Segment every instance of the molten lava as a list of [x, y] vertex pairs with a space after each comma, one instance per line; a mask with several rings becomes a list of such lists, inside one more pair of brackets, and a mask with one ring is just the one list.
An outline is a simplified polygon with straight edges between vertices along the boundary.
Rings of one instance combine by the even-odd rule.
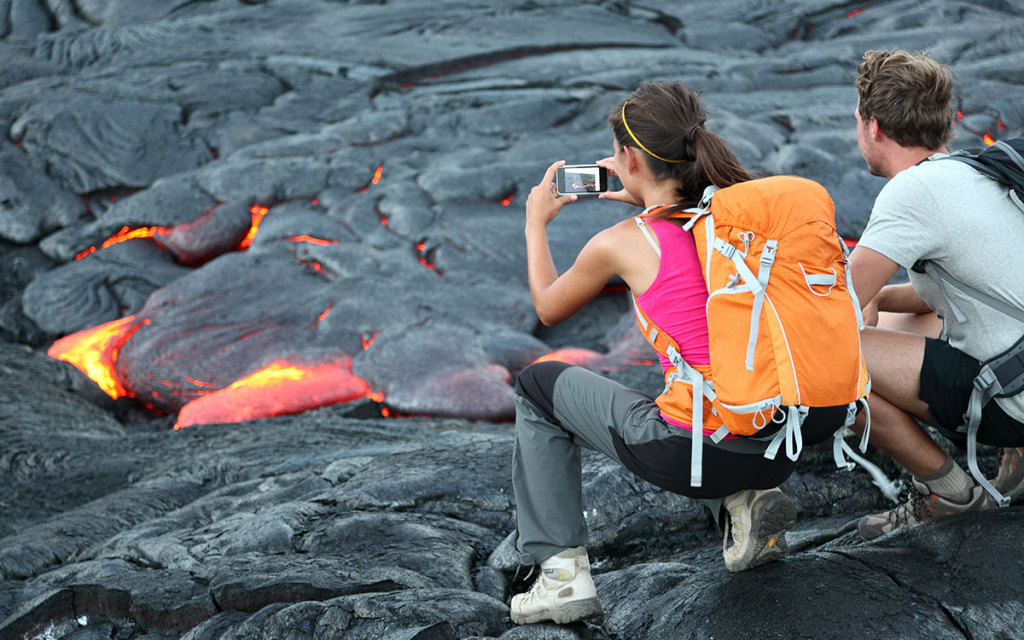
[[68, 335], [55, 342], [47, 351], [48, 356], [68, 362], [84, 373], [98, 385], [102, 390], [115, 399], [132, 395], [121, 384], [116, 375], [116, 362], [121, 348], [141, 326], [148, 324], [149, 320], [136, 321], [136, 316], [130, 315], [123, 318]]
[[268, 208], [259, 204], [255, 204], [250, 207], [250, 212], [252, 216], [252, 223], [249, 231], [239, 245], [239, 250], [244, 250], [250, 247], [254, 238], [263, 219], [267, 214], [269, 210]]
[[233, 423], [265, 417], [298, 413], [314, 407], [346, 402], [365, 397], [383, 400], [383, 395], [372, 391], [365, 381], [352, 373], [349, 356], [341, 356], [336, 361], [306, 365], [278, 360], [222, 389], [193, 400], [183, 407], [174, 428], [178, 429], [199, 424]]
[[323, 246], [335, 245], [338, 244], [338, 240], [328, 240], [306, 235], [298, 235], [296, 236], [291, 236], [283, 239], [288, 242], [303, 242]]
[[564, 348], [552, 351], [537, 358], [534, 363], [555, 361], [579, 366], [593, 370], [607, 372], [620, 370], [630, 366], [649, 366], [654, 364], [655, 360], [635, 357], [631, 354], [613, 352], [606, 354], [583, 348]]
[[444, 274], [437, 267], [432, 260], [433, 254], [433, 250], [426, 249], [426, 242], [418, 242], [415, 246], [417, 253], [417, 257], [420, 264], [430, 269], [440, 276]]
[[112, 236], [108, 238], [98, 247], [93, 246], [77, 254], [75, 259], [79, 260], [101, 248], [106, 248], [132, 239], [151, 238], [155, 240], [161, 235], [168, 233], [172, 230], [166, 227], [152, 226], [133, 228], [125, 226]]

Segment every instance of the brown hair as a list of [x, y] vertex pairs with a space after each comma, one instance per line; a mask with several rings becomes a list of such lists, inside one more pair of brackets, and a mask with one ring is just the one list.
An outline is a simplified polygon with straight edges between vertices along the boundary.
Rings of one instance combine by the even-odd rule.
[[901, 146], [937, 149], [949, 143], [953, 137], [953, 103], [954, 77], [948, 66], [940, 64], [924, 52], [912, 53], [899, 50], [888, 51], [870, 50], [865, 53], [859, 66], [856, 82], [859, 115], [865, 123], [874, 117], [882, 132]]
[[707, 115], [700, 101], [700, 94], [679, 82], [648, 82], [642, 84], [623, 102], [612, 109], [608, 121], [620, 146], [631, 146], [645, 152], [647, 163], [656, 178], [677, 180], [677, 204], [688, 207], [696, 205], [700, 200], [706, 187], [712, 184], [723, 187], [752, 179], [721, 137], [703, 128]]

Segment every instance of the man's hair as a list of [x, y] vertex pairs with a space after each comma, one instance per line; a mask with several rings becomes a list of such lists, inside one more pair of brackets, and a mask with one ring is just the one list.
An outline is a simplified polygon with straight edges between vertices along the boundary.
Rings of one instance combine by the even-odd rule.
[[920, 146], [929, 149], [936, 149], [946, 145], [954, 138], [952, 100], [955, 83], [952, 71], [923, 52], [914, 53], [898, 50], [889, 51], [871, 50], [865, 53], [859, 66], [856, 84], [859, 100], [858, 109], [861, 119], [865, 122], [874, 117], [884, 134], [900, 145], [906, 147]]

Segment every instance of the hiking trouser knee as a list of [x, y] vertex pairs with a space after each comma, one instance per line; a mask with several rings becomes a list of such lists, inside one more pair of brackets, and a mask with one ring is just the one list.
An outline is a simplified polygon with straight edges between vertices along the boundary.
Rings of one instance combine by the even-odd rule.
[[691, 431], [665, 422], [655, 401], [649, 396], [582, 368], [553, 362], [532, 365], [521, 372], [516, 388], [516, 416], [513, 484], [518, 514], [516, 545], [524, 563], [539, 562], [567, 548], [586, 544], [587, 535], [582, 502], [581, 446], [599, 451], [641, 478], [661, 488], [704, 501], [714, 501], [745, 489], [768, 489], [779, 485], [791, 474], [796, 465], [782, 454], [772, 461], [763, 457], [766, 444], [743, 438], [726, 440], [716, 444], [703, 437], [703, 481], [700, 487], [690, 486], [690, 454], [693, 444]]

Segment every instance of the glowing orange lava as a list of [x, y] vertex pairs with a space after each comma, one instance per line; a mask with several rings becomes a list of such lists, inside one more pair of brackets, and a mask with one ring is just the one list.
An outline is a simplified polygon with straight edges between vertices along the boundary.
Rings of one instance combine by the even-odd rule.
[[417, 252], [418, 261], [424, 266], [432, 270], [440, 276], [443, 274], [429, 258], [431, 251], [426, 251], [426, 246], [425, 242], [420, 242], [415, 245]]
[[305, 235], [286, 237], [284, 240], [288, 242], [304, 242], [324, 246], [339, 244], [337, 240], [328, 240]]
[[503, 206], [510, 206], [514, 199], [514, 194], [510, 194], [500, 201]]
[[996, 140], [991, 134], [991, 131], [987, 131], [983, 138], [984, 143], [988, 146], [992, 146]]
[[537, 358], [534, 363], [553, 361], [576, 365], [593, 370], [606, 371], [613, 371], [620, 370], [628, 366], [650, 366], [656, 362], [650, 359], [633, 357], [629, 355], [613, 353], [605, 354], [588, 349], [571, 347], [555, 350]]
[[250, 212], [252, 216], [252, 223], [249, 231], [246, 236], [239, 245], [239, 249], [242, 250], [249, 248], [258, 231], [258, 229], [263, 219], [267, 214], [269, 210], [268, 208], [259, 204], [255, 204], [250, 207]]
[[534, 363], [553, 361], [585, 366], [602, 357], [602, 354], [592, 350], [580, 348], [565, 348], [552, 351], [536, 359]]
[[378, 332], [374, 332], [368, 339], [363, 333], [362, 338], [362, 344], [363, 350], [367, 350], [371, 346], [378, 336]]
[[861, 14], [864, 10], [860, 8], [856, 9], [854, 9], [847, 12], [846, 15], [847, 18], [851, 18]]
[[225, 388], [202, 396], [186, 404], [180, 412], [174, 430], [199, 424], [233, 423], [265, 417], [297, 413], [321, 406], [346, 402], [365, 397], [383, 398], [383, 394], [375, 394], [365, 381], [351, 372], [351, 359], [347, 356], [341, 356], [335, 361], [307, 365], [278, 360], [257, 371], [242, 378]]
[[68, 362], [80, 370], [96, 383], [103, 391], [115, 399], [130, 395], [117, 378], [115, 366], [120, 349], [134, 334], [137, 329], [148, 323], [148, 318], [138, 322], [133, 314], [123, 318], [71, 334], [56, 341], [47, 351], [48, 356]]
[[75, 259], [79, 260], [101, 248], [106, 248], [132, 239], [149, 238], [155, 239], [162, 235], [172, 231], [168, 227], [152, 226], [133, 228], [125, 226], [112, 236], [106, 239], [99, 247], [93, 246], [83, 251], [76, 255]]

